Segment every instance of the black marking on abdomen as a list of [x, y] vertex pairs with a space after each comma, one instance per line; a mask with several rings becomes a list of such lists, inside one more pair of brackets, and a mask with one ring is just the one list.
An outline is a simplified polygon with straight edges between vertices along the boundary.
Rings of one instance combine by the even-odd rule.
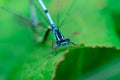
[[48, 13], [48, 10], [45, 10], [45, 13]]
[[57, 34], [57, 36], [60, 38], [58, 39], [62, 39], [62, 36], [59, 30], [56, 30]]

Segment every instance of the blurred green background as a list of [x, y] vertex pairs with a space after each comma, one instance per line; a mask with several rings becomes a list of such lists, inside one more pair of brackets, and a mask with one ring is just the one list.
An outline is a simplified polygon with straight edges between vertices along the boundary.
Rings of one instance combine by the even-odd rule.
[[[58, 54], [47, 59], [51, 50], [51, 43], [55, 40], [51, 38], [53, 38], [53, 34], [51, 33], [46, 43], [43, 44], [35, 42], [33, 35], [34, 33], [31, 29], [30, 25], [26, 24], [25, 20], [20, 19], [19, 17], [15, 16], [4, 10], [3, 11], [0, 7], [0, 80], [56, 80], [120, 80], [120, 25], [120, 1], [118, 0], [60, 0], [61, 2], [60, 15], [60, 24], [64, 18], [65, 17], [66, 19], [64, 23], [60, 29], [64, 34], [65, 36], [70, 38], [73, 42], [81, 45], [78, 47], [73, 47], [73, 46], [68, 48], [64, 47], [57, 50]], [[20, 0], [22, 1], [14, 0], [0, 0], [0, 6], [3, 6], [14, 12], [24, 16], [30, 19], [30, 8], [29, 0]], [[56, 24], [57, 22], [57, 10], [58, 5], [57, 0], [43, 0], [48, 8], [49, 11]], [[37, 10], [38, 17], [40, 21], [41, 22], [46, 25], [46, 27], [50, 25], [42, 19], [41, 20], [41, 16]], [[37, 0], [33, 0], [36, 6], [41, 7], [38, 3]], [[71, 8], [70, 12], [69, 9], [69, 8]], [[67, 15], [68, 10], [69, 12]]]

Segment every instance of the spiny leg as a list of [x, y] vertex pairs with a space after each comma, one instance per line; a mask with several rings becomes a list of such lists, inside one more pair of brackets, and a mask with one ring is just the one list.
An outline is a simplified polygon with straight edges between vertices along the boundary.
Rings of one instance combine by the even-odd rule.
[[56, 56], [57, 52], [57, 48], [60, 46], [57, 46], [53, 41], [52, 44], [52, 49], [51, 53], [52, 51], [51, 55], [54, 51]]
[[50, 48], [52, 48], [49, 55], [47, 59], [48, 59], [53, 56], [54, 51], [56, 56], [57, 52], [57, 50], [56, 52], [57, 46], [56, 47], [53, 41], [52, 43], [52, 47]]
[[77, 47], [79, 46], [79, 45], [73, 42], [71, 42], [71, 44]]
[[43, 37], [42, 43], [46, 42], [46, 41], [51, 30], [51, 27], [48, 27], [45, 32], [45, 33]]
[[[36, 36], [37, 42], [43, 43], [47, 41], [49, 34], [51, 30], [51, 28], [49, 27], [47, 28], [45, 28], [45, 30], [40, 28], [42, 30], [36, 30], [36, 32], [34, 32], [35, 36]], [[40, 33], [44, 30], [44, 32], [43, 36], [40, 36]], [[43, 27], [42, 26], [42, 28], [43, 28]]]

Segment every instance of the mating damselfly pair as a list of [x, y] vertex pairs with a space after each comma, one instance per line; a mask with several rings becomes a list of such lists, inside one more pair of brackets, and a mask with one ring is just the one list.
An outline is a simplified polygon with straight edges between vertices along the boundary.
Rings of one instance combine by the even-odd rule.
[[[51, 17], [51, 16], [46, 7], [46, 6], [42, 0], [40, 0], [36, 1], [40, 4], [38, 5], [44, 10], [38, 10], [40, 11], [40, 15], [47, 21], [50, 26], [51, 27], [48, 27], [46, 31], [45, 32], [45, 33], [41, 39], [41, 36], [38, 36], [38, 38], [39, 38], [41, 42], [45, 42], [47, 39], [49, 32], [52, 31], [53, 33], [53, 37], [54, 35], [56, 42], [55, 41], [55, 45], [51, 46], [53, 47], [51, 48], [55, 50], [57, 47], [61, 46], [65, 46], [69, 44], [73, 44], [75, 45], [69, 38], [65, 38], [63, 34], [60, 30], [59, 28], [60, 28], [65, 21], [65, 19], [68, 17], [66, 17], [71, 9], [71, 6], [69, 9], [65, 16], [65, 17], [61, 23], [62, 24], [59, 24], [60, 12], [59, 14], [60, 10], [60, 7], [59, 2], [60, 4], [61, 0], [58, 0], [58, 4], [57, 8], [58, 6], [57, 17], [57, 24], [56, 26], [52, 18]], [[40, 27], [44, 27], [44, 23], [39, 23], [39, 22], [36, 12], [36, 8], [37, 10], [40, 9], [36, 6], [34, 4], [33, 0], [29, 0], [30, 2], [30, 9], [31, 19], [29, 20], [24, 17], [13, 12], [8, 9], [7, 9], [3, 7], [0, 7], [3, 9], [11, 13], [24, 19], [25, 19], [30, 22], [31, 25], [32, 23], [32, 28], [35, 33], [38, 34], [39, 34], [39, 29]], [[42, 13], [45, 12], [46, 16]]]

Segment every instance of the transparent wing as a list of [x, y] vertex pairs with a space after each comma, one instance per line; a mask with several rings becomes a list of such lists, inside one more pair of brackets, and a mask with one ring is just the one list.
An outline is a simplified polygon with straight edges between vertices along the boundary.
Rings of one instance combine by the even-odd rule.
[[14, 16], [16, 16], [24, 22], [28, 24], [28, 25], [32, 25], [31, 22], [31, 20], [19, 14], [18, 14], [15, 12], [11, 10], [10, 10], [7, 8], [3, 6], [1, 6], [0, 9], [1, 9], [13, 15]]
[[49, 24], [50, 24], [48, 20], [45, 15], [44, 15], [42, 10], [41, 9], [36, 6], [38, 5], [35, 5], [36, 10], [37, 10], [44, 20]]
[[61, 0], [57, 0], [57, 26], [59, 29], [60, 18], [60, 14], [61, 4]]
[[[32, 0], [30, 0], [30, 15], [31, 19], [26, 18], [26, 17], [21, 15], [14, 11], [7, 8], [3, 6], [0, 7], [0, 9], [7, 12], [11, 14], [15, 17], [16, 17], [20, 24], [21, 22], [23, 25], [27, 25], [32, 27], [32, 29], [38, 36], [36, 37], [42, 37], [39, 35], [39, 31], [37, 31], [36, 32], [36, 28], [38, 30], [40, 26], [41, 28], [41, 26], [45, 28], [46, 28], [45, 25], [46, 24], [39, 23], [37, 15], [35, 10], [36, 8], [33, 3]], [[48, 27], [46, 31], [45, 32], [45, 33], [43, 37], [43, 41], [41, 42], [45, 42], [47, 39], [48, 35], [50, 31], [50, 30]], [[43, 15], [42, 17], [44, 18]]]
[[[38, 28], [37, 24], [38, 26], [38, 17], [36, 11], [38, 11], [41, 17], [42, 18], [49, 24], [48, 20], [47, 19], [41, 10], [34, 4], [33, 0], [30, 0], [30, 7], [31, 15], [31, 19], [34, 26], [35, 24]], [[37, 35], [36, 37], [39, 39], [40, 37], [40, 42], [44, 43], [47, 39], [51, 29], [49, 28], [47, 28], [45, 32], [43, 37], [42, 38], [39, 34], [39, 31], [35, 31], [37, 32], [36, 36]], [[46, 27], [44, 26], [46, 25], [42, 24], [43, 27]]]
[[34, 4], [33, 0], [29, 0], [30, 2], [30, 7], [31, 19], [32, 23], [34, 26], [38, 26], [39, 24], [44, 26], [44, 27], [46, 26], [38, 21], [38, 17], [36, 11], [38, 11], [40, 15], [40, 17], [41, 15], [43, 19], [49, 24], [49, 23], [45, 16], [39, 8]]
[[35, 6], [33, 2], [33, 0], [30, 0], [30, 15], [32, 23], [34, 26], [37, 26], [39, 23], [36, 11], [35, 10]]
[[[45, 25], [39, 22], [36, 14], [35, 9], [36, 8], [32, 2], [31, 1], [33, 0], [30, 0], [30, 12], [31, 16], [30, 14], [31, 18], [31, 19], [26, 18], [25, 16], [21, 15], [14, 11], [7, 8], [3, 6], [0, 7], [1, 10], [2, 8], [2, 10], [7, 12], [18, 18], [20, 21], [20, 23], [23, 22], [22, 24], [28, 24], [26, 25], [37, 27], [35, 26], [41, 25], [45, 27]], [[40, 14], [41, 14], [41, 13], [40, 12]], [[44, 17], [43, 16], [43, 18], [44, 18]]]
[[64, 23], [67, 19], [67, 18], [69, 15], [69, 14], [76, 2], [77, 1], [73, 0], [72, 4], [71, 5], [66, 13], [64, 18], [61, 22], [59, 26], [60, 29]]

